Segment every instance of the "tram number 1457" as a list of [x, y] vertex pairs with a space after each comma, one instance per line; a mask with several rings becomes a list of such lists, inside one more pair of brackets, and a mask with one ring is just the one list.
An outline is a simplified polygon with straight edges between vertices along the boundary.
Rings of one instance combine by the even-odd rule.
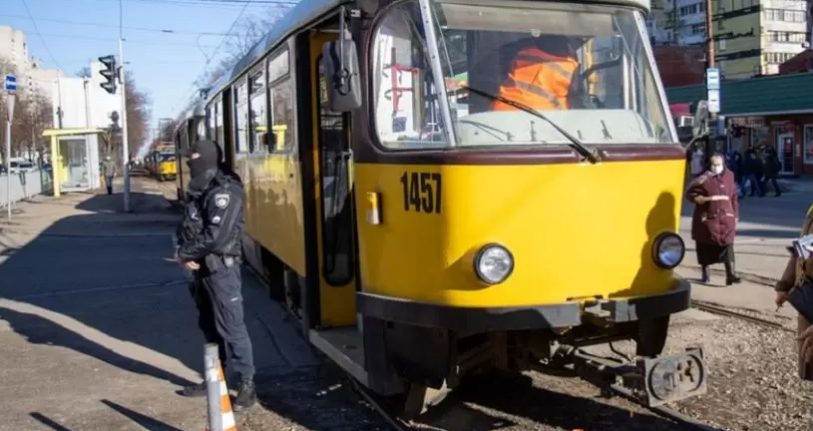
[[441, 173], [415, 172], [404, 172], [400, 179], [403, 187], [403, 199], [405, 211], [410, 211], [441, 214]]

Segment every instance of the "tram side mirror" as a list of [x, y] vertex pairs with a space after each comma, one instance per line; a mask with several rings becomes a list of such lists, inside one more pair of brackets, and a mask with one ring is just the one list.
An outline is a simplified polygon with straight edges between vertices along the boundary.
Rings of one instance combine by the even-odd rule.
[[348, 112], [361, 106], [361, 94], [358, 57], [355, 44], [352, 39], [340, 38], [335, 41], [323, 44], [323, 55], [328, 94], [328, 104], [331, 110], [337, 112]]

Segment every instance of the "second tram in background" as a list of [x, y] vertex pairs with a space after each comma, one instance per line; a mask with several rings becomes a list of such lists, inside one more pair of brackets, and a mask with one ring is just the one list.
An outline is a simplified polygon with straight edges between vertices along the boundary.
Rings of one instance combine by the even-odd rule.
[[177, 156], [174, 146], [161, 146], [149, 152], [144, 158], [145, 167], [152, 176], [160, 181], [175, 180], [177, 177]]
[[[678, 233], [685, 162], [655, 65], [644, 20], [650, 4], [644, 0], [617, 0], [572, 2], [487, 0], [384, 0], [374, 1], [303, 0], [180, 117], [174, 138], [179, 151], [205, 136], [222, 147], [226, 166], [240, 175], [246, 187], [244, 256], [299, 320], [309, 341], [370, 389], [400, 402], [406, 412], [419, 413], [433, 391], [455, 387], [466, 374], [486, 369], [568, 371], [605, 387], [624, 383], [643, 403], [654, 405], [704, 393], [705, 367], [700, 350], [662, 357], [671, 315], [690, 307], [690, 285], [672, 271], [682, 260], [685, 248]], [[554, 95], [509, 68], [523, 62], [547, 62], [548, 78], [569, 88]], [[620, 340], [635, 340], [637, 359], [599, 357], [583, 348]], [[521, 88], [549, 101], [550, 109], [538, 109], [510, 99], [511, 89]], [[188, 175], [179, 159], [178, 196], [183, 197]]]

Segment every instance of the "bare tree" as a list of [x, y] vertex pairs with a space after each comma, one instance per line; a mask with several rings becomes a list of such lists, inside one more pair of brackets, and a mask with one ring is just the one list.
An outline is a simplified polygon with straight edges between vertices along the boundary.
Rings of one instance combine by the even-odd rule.
[[32, 159], [36, 151], [43, 151], [47, 149], [48, 142], [42, 136], [42, 132], [46, 129], [52, 126], [53, 121], [51, 101], [44, 95], [40, 93], [36, 93], [21, 99], [19, 107], [15, 107], [15, 114], [14, 121], [12, 125], [12, 135], [14, 139], [12, 143], [12, 152], [18, 154], [25, 154]]
[[127, 96], [126, 100], [128, 144], [131, 154], [135, 154], [139, 148], [143, 145], [147, 138], [149, 129], [149, 120], [151, 113], [150, 105], [151, 101], [147, 93], [139, 89], [131, 73], [127, 72], [125, 76]]
[[[43, 130], [51, 127], [53, 122], [51, 101], [48, 97], [35, 89], [27, 89], [16, 94], [12, 127], [11, 157], [22, 155], [33, 158], [36, 151], [42, 152], [47, 150], [47, 143], [42, 136]], [[0, 118], [0, 146], [4, 161], [6, 160], [5, 147], [6, 134], [5, 121], [7, 117], [6, 102], [7, 95], [3, 91], [0, 95], [0, 110], [2, 114]], [[0, 58], [0, 73], [16, 73], [16, 68], [8, 59]]]
[[223, 51], [227, 54], [211, 70], [206, 71], [197, 78], [195, 82], [196, 87], [201, 88], [209, 87], [224, 74], [230, 71], [235, 62], [245, 55], [265, 36], [275, 23], [279, 21], [290, 9], [286, 7], [275, 7], [268, 10], [267, 14], [260, 16], [248, 16], [241, 19], [234, 25], [231, 34], [225, 37], [223, 44]]
[[[128, 144], [131, 160], [145, 141], [148, 134], [151, 101], [147, 93], [139, 89], [132, 73], [128, 71], [125, 75], [127, 96], [126, 101]], [[120, 117], [107, 128], [102, 136], [103, 143], [102, 156], [109, 156], [120, 163], [122, 159], [122, 146], [121, 121]]]

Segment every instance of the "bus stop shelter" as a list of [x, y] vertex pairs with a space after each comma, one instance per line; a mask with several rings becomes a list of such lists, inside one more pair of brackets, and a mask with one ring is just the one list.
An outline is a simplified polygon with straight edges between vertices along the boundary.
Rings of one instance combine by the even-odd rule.
[[105, 132], [101, 129], [89, 128], [66, 128], [62, 129], [48, 129], [43, 132], [43, 136], [50, 138], [52, 172], [53, 176], [53, 192], [55, 197], [59, 197], [62, 192], [83, 191], [100, 187], [100, 167], [98, 135]]

